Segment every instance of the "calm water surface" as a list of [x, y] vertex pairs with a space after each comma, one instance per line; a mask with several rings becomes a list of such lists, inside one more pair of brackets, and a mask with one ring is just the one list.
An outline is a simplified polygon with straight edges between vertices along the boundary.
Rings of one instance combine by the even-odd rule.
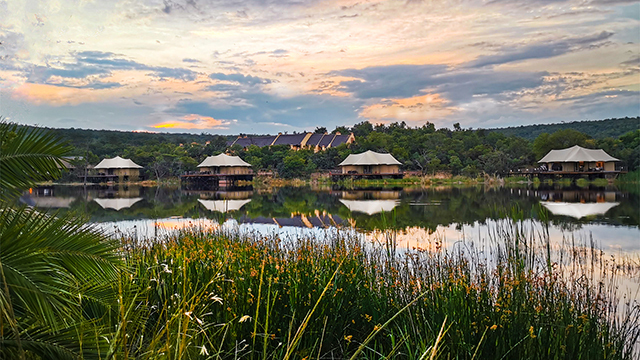
[[351, 190], [304, 187], [289, 187], [270, 189], [239, 188], [215, 191], [157, 187], [121, 186], [106, 187], [54, 185], [31, 190], [20, 199], [24, 203], [43, 209], [77, 212], [110, 231], [120, 231], [130, 233], [140, 238], [148, 238], [190, 223], [212, 226], [221, 226], [271, 235], [278, 234], [282, 237], [294, 237], [308, 233], [321, 237], [337, 228], [352, 229], [367, 236], [374, 242], [386, 241], [389, 229], [394, 229], [394, 240], [398, 246], [409, 247], [452, 246], [460, 239], [480, 239], [489, 237], [503, 218], [523, 219], [533, 232], [547, 229], [540, 220], [548, 218], [550, 238], [557, 243], [570, 240], [593, 243], [610, 254], [640, 255], [640, 196], [636, 190], [627, 191], [613, 187], [564, 188], [558, 187], [448, 187], [419, 189], [411, 188]]

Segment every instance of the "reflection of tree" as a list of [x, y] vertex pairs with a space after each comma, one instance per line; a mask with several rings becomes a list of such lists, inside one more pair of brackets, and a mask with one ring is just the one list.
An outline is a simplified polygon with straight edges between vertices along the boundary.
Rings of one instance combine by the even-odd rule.
[[[191, 193], [174, 188], [150, 188], [128, 189], [127, 193], [144, 198], [130, 207], [117, 211], [104, 209], [90, 200], [110, 191], [117, 197], [123, 193], [123, 189], [88, 188], [87, 202], [83, 202], [82, 187], [55, 187], [56, 196], [77, 198], [68, 210], [85, 213], [93, 221], [116, 221], [120, 220], [164, 218], [174, 216], [214, 219], [221, 222], [231, 218], [247, 217], [252, 218], [287, 218], [295, 214], [314, 215], [318, 212], [336, 215], [343, 219], [353, 219], [357, 227], [366, 230], [389, 228], [402, 229], [409, 227], [418, 227], [435, 231], [438, 226], [461, 225], [483, 223], [488, 219], [495, 220], [510, 216], [509, 211], [515, 206], [522, 210], [524, 218], [537, 218], [540, 198], [535, 196], [533, 189], [529, 191], [506, 188], [486, 188], [479, 187], [409, 190], [391, 192], [400, 201], [391, 213], [370, 215], [351, 211], [339, 201], [344, 195], [342, 191], [318, 190], [288, 187], [279, 188], [269, 192], [254, 192], [245, 194], [252, 200], [238, 210], [225, 213], [208, 210], [196, 200], [216, 197], [215, 193], [205, 194]], [[564, 229], [573, 229], [577, 226], [594, 222], [616, 225], [639, 226], [640, 216], [637, 210], [640, 206], [639, 194], [621, 193], [617, 200], [620, 204], [608, 212], [606, 217], [601, 216], [579, 219], [561, 216], [550, 215], [552, 223]], [[349, 191], [348, 199], [378, 199], [369, 191]], [[545, 194], [539, 189], [536, 194]], [[390, 195], [384, 192], [385, 199]]]

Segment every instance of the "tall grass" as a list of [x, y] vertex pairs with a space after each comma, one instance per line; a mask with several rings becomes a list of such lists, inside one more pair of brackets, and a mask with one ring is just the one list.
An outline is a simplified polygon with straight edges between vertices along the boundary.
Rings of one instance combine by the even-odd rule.
[[505, 221], [494, 229], [487, 250], [462, 246], [451, 249], [392, 251], [365, 243], [364, 239], [351, 232], [337, 232], [327, 240], [308, 238], [288, 240], [213, 228], [189, 228], [142, 245], [123, 237], [123, 250], [130, 273], [120, 279], [120, 303], [110, 314], [112, 354], [118, 358], [215, 359], [341, 359], [345, 358], [374, 359], [631, 359], [639, 355], [633, 346], [640, 338], [640, 308], [636, 298], [626, 298], [627, 303], [620, 303], [615, 288], [620, 266], [610, 263], [595, 247], [577, 246], [552, 250], [561, 260], [554, 257], [544, 227], [530, 230], [520, 221]]

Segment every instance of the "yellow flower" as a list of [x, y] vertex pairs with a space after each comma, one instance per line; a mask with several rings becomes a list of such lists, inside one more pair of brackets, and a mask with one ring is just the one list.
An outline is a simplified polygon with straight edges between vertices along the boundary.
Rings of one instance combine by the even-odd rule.
[[352, 336], [353, 335], [347, 335], [349, 336], [344, 336], [344, 339], [349, 342], [351, 342]]
[[498, 326], [494, 324], [495, 325], [493, 325], [489, 328], [492, 330], [496, 330]]
[[535, 335], [533, 326], [530, 326], [529, 331], [530, 337], [532, 338], [536, 338], [536, 335]]

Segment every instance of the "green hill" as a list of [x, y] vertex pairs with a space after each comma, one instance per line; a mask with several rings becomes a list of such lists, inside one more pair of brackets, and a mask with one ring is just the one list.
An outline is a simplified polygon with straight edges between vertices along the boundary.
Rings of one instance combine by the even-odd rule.
[[551, 134], [559, 130], [572, 129], [582, 132], [596, 139], [601, 139], [609, 137], [616, 138], [629, 132], [640, 128], [640, 117], [627, 117], [592, 121], [579, 121], [548, 124], [525, 125], [517, 127], [511, 127], [491, 129], [486, 130], [493, 131], [501, 133], [507, 136], [515, 136], [524, 138], [529, 140], [533, 140], [542, 133], [547, 133]]

